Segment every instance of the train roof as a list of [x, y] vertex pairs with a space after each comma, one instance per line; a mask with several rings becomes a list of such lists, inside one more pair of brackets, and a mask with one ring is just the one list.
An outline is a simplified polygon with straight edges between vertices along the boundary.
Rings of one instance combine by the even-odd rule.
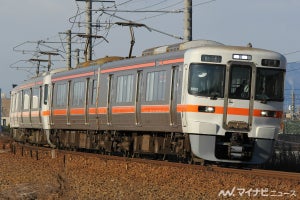
[[111, 62], [104, 63], [101, 67], [101, 69], [109, 69], [118, 66], [124, 66], [131, 65], [137, 63], [143, 63], [151, 61], [153, 62], [153, 60], [157, 61], [169, 59], [182, 57], [185, 51], [189, 49], [198, 47], [217, 46], [224, 46], [224, 44], [217, 42], [209, 40], [194, 40], [196, 41], [191, 41], [180, 43], [169, 45], [156, 47], [144, 50], [142, 54], [142, 56], [128, 59], [124, 59]]
[[195, 40], [193, 41], [189, 41], [181, 43], [177, 43], [175, 44], [162, 46], [150, 48], [145, 50], [142, 52], [142, 56], [156, 55], [158, 54], [167, 53], [171, 52], [180, 51], [196, 47], [213, 46], [223, 46], [224, 44], [215, 41], [209, 40]]

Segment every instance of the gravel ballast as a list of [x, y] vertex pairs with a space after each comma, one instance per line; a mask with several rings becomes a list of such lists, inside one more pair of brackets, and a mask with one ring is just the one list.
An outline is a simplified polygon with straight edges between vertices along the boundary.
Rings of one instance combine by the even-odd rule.
[[213, 171], [191, 168], [187, 165], [181, 167], [163, 166], [152, 164], [112, 160], [105, 160], [94, 157], [83, 157], [83, 156], [56, 154], [55, 158], [52, 158], [51, 153], [39, 153], [39, 159], [26, 153], [22, 156], [19, 151], [15, 154], [11, 153], [9, 149], [0, 150], [0, 199], [219, 199], [223, 198], [250, 199], [254, 198], [261, 199], [279, 197], [282, 199], [300, 199], [300, 181], [281, 178], [276, 178], [260, 177], [247, 174], [223, 173]]

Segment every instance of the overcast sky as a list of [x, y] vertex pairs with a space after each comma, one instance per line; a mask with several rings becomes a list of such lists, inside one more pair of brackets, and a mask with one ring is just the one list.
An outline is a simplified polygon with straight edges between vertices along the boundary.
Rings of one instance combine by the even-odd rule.
[[[273, 50], [286, 55], [288, 62], [295, 62], [300, 61], [300, 0], [217, 0], [209, 2], [209, 0], [193, 0], [193, 39], [204, 39], [213, 40], [230, 45], [245, 45], [250, 42], [256, 47]], [[82, 12], [86, 3], [73, 0], [34, 0], [8, 1], [1, 0], [0, 15], [0, 23], [2, 24], [0, 42], [0, 55], [1, 61], [0, 84], [1, 91], [9, 94], [12, 84], [18, 84], [31, 76], [28, 72], [15, 69], [24, 66], [32, 67], [32, 63], [22, 61], [32, 58], [37, 54], [30, 52], [37, 49], [37, 45], [33, 42], [41, 40], [49, 42], [57, 42], [65, 40], [65, 36], [57, 34], [70, 29], [74, 32], [84, 32], [84, 23], [70, 23], [70, 21], [84, 22], [86, 16], [75, 14]], [[172, 35], [183, 37], [183, 13], [156, 15], [160, 13], [114, 13], [118, 18], [99, 12], [93, 14], [94, 21], [105, 22], [119, 22], [125, 19], [143, 23], [150, 27]], [[93, 54], [94, 59], [108, 55], [127, 56], [130, 44], [130, 36], [128, 27], [113, 26], [108, 32], [102, 28], [98, 30], [98, 34], [105, 36], [109, 43], [102, 42], [98, 39], [94, 44], [98, 44]], [[157, 10], [161, 9], [170, 11], [184, 8], [183, 0], [116, 0], [117, 10]], [[156, 46], [181, 42], [180, 40], [154, 31], [150, 31], [144, 28], [134, 28], [136, 42], [133, 54], [139, 56], [144, 49]], [[49, 48], [39, 46], [39, 50], [52, 50], [58, 48], [63, 51], [62, 45], [49, 43]], [[55, 62], [53, 67], [57, 68], [66, 66], [63, 62]], [[94, 10], [101, 7], [102, 3], [93, 3]], [[60, 60], [65, 58], [65, 54], [61, 53], [62, 55], [52, 59]], [[78, 41], [78, 38], [73, 38], [73, 41]], [[295, 70], [294, 75], [300, 72]], [[29, 72], [34, 73], [34, 68]], [[106, 7], [113, 4], [105, 4]], [[24, 54], [20, 51], [24, 50]]]

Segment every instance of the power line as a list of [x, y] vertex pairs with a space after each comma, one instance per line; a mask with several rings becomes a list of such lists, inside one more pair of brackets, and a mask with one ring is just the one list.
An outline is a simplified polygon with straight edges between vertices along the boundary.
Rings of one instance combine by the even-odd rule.
[[300, 50], [296, 50], [298, 51], [288, 52], [290, 53], [286, 53], [283, 55], [289, 55], [293, 54], [298, 53], [300, 52]]
[[[182, 6], [183, 2], [182, 0], [175, 1], [171, 0], [142, 1], [143, 5], [136, 7], [137, 3], [141, 3], [141, 0], [124, 0], [123, 2], [117, 3], [114, 1], [100, 1], [94, 0], [102, 3], [99, 10], [94, 10], [93, 15], [97, 15], [95, 23], [91, 21], [91, 25], [93, 25], [93, 33], [98, 33], [102, 32], [105, 38], [109, 34], [110, 30], [114, 25], [114, 19], [121, 19], [127, 22], [134, 22], [143, 21], [148, 19], [157, 17], [173, 13], [181, 13], [183, 10]], [[52, 42], [47, 38], [48, 41], [42, 40], [36, 42], [36, 47], [32, 50], [27, 49], [23, 50], [16, 50], [25, 54], [30, 54], [33, 56], [32, 59], [37, 59], [41, 56], [39, 52], [44, 51], [54, 51], [60, 53], [63, 60], [65, 56], [61, 55], [66, 53], [64, 42], [65, 38], [58, 34], [59, 42]], [[82, 15], [88, 11], [81, 9], [77, 1], [86, 1], [84, 0], [75, 0], [77, 9], [75, 11], [75, 15], [69, 18], [69, 22], [71, 23], [71, 29], [73, 33], [74, 29], [79, 30], [75, 32], [83, 32], [79, 31], [86, 26], [86, 22], [80, 21], [84, 19]], [[136, 20], [130, 20], [126, 19], [127, 17], [118, 16], [116, 13], [143, 13], [146, 17], [142, 19]], [[182, 37], [171, 34], [152, 27], [146, 24], [146, 26], [149, 30], [178, 39], [182, 39]], [[83, 40], [77, 37], [72, 39], [72, 45], [74, 41], [75, 46], [77, 45], [80, 49], [84, 49], [84, 44]], [[91, 43], [93, 47], [94, 47], [102, 43], [105, 40], [97, 41], [93, 39]], [[205, 4], [210, 3], [217, 0], [212, 0], [194, 4], [194, 8], [195, 7]], [[122, 9], [130, 5], [131, 8], [137, 8], [133, 10], [127, 9]], [[113, 4], [104, 5], [104, 2], [108, 2]], [[170, 8], [175, 8], [171, 11]], [[103, 12], [104, 9], [107, 12]], [[154, 15], [153, 13], [159, 13]], [[53, 44], [60, 44], [56, 45]]]
[[152, 5], [137, 9], [136, 10], [136, 11], [141, 10], [143, 10], [151, 8], [161, 4], [169, 0], [163, 0], [157, 3], [152, 4]]
[[116, 5], [117, 6], [119, 6], [130, 3], [131, 2], [135, 0], [128, 0], [124, 2]]
[[[148, 26], [144, 26], [148, 29], [168, 36], [173, 37], [177, 39], [183, 39], [182, 37], [173, 35], [159, 30]], [[125, 21], [130, 22], [137, 23], [134, 21], [132, 21], [121, 17], [116, 15], [114, 15], [114, 17]], [[104, 11], [102, 11], [106, 14], [108, 15], [112, 15], [111, 14]]]
[[193, 7], [196, 7], [202, 5], [211, 3], [217, 0], [210, 0], [208, 1], [196, 4], [193, 5]]

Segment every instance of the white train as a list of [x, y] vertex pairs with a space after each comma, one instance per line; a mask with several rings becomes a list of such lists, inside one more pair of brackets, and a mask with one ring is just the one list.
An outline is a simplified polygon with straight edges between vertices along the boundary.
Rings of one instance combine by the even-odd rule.
[[284, 56], [276, 52], [248, 47], [227, 46], [217, 42], [204, 40], [200, 40], [144, 50], [142, 57], [126, 59], [115, 57], [103, 58], [72, 70], [62, 69], [54, 70], [28, 80], [12, 90], [11, 95], [11, 128], [14, 139], [18, 141], [49, 145], [60, 148], [76, 148], [100, 150], [104, 152], [112, 152], [117, 151], [132, 155], [142, 154], [167, 155], [176, 155], [180, 158], [192, 161], [198, 158], [205, 160], [218, 162], [256, 164], [266, 162], [271, 155], [276, 136], [279, 132], [283, 110], [284, 86], [284, 79], [286, 67], [286, 60]]

